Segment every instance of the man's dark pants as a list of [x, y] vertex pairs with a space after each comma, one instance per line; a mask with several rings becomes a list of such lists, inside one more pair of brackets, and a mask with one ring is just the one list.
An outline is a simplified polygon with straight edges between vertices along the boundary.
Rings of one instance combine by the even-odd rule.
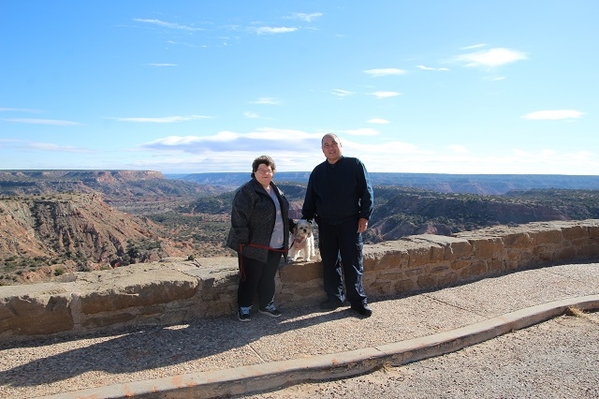
[[[346, 299], [352, 305], [366, 304], [367, 300], [362, 281], [363, 271], [363, 245], [362, 234], [358, 232], [358, 219], [353, 218], [338, 224], [332, 225], [319, 221], [319, 248], [323, 266], [324, 288], [329, 300], [338, 300], [342, 302]], [[345, 284], [346, 295], [344, 295], [343, 283]]]

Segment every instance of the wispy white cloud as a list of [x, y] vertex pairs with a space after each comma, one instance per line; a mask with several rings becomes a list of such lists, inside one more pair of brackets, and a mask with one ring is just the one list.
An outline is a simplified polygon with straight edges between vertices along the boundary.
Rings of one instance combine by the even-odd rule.
[[0, 146], [8, 146], [18, 142], [18, 140], [14, 139], [10, 139], [0, 138]]
[[344, 130], [343, 133], [348, 135], [355, 136], [375, 136], [381, 134], [378, 130], [370, 128], [362, 128], [358, 129], [354, 129]]
[[336, 96], [341, 98], [353, 95], [354, 94], [353, 92], [340, 89], [334, 89], [331, 93]]
[[[396, 167], [398, 159], [398, 155], [407, 156], [411, 155], [420, 157], [426, 153], [413, 144], [399, 141], [397, 140], [387, 141], [375, 144], [367, 144], [354, 142], [345, 138], [341, 138], [344, 149], [344, 153], [349, 153], [356, 154], [365, 164], [369, 171], [380, 171], [384, 172], [391, 168]], [[410, 158], [401, 158], [405, 160]], [[407, 162], [413, 162], [411, 160]]]
[[309, 134], [302, 131], [290, 129], [263, 128], [247, 133], [239, 133], [228, 131], [223, 131], [211, 136], [170, 136], [140, 145], [139, 149], [145, 150], [168, 151], [173, 151], [198, 154], [227, 151], [228, 152], [243, 152], [257, 148], [266, 153], [273, 151], [303, 151], [314, 151], [320, 147], [320, 140], [323, 134]]
[[391, 123], [387, 120], [382, 118], [373, 118], [367, 121], [368, 123], [377, 124], [387, 124]]
[[492, 49], [464, 54], [455, 57], [455, 61], [462, 63], [468, 67], [496, 67], [522, 60], [528, 59], [528, 56], [524, 53], [519, 51], [506, 48], [494, 48]]
[[488, 45], [486, 44], [476, 44], [474, 45], [466, 46], [461, 48], [461, 50], [470, 50], [478, 48], [486, 47]]
[[178, 65], [179, 64], [167, 63], [150, 63], [149, 66], [156, 67], [177, 67]]
[[208, 116], [194, 115], [189, 116], [179, 116], [157, 117], [108, 117], [106, 118], [123, 122], [148, 123], [172, 123], [190, 121], [195, 120], [208, 119], [212, 118]]
[[[598, 162], [597, 154], [594, 154], [588, 151], [561, 152], [553, 149], [543, 149], [536, 151], [530, 151], [518, 149], [514, 149], [512, 152], [514, 157], [518, 159], [521, 164], [537, 164], [544, 165], [545, 168], [549, 166], [556, 170], [555, 165], [561, 165], [569, 167], [573, 165], [590, 164], [597, 164]], [[544, 171], [541, 173], [552, 173]]]
[[442, 67], [438, 68], [431, 67], [427, 67], [423, 65], [417, 65], [417, 68], [422, 70], [435, 71], [449, 71], [449, 69], [447, 68]]
[[43, 151], [57, 152], [78, 153], [91, 153], [92, 151], [85, 149], [79, 148], [72, 146], [63, 146], [55, 144], [49, 143], [36, 142], [28, 144], [28, 147], [32, 149]]
[[363, 72], [373, 77], [380, 77], [396, 75], [401, 75], [406, 73], [406, 71], [401, 69], [395, 68], [382, 68], [378, 69], [374, 69], [364, 70]]
[[73, 146], [68, 146], [60, 145], [52, 143], [38, 142], [29, 142], [20, 140], [12, 139], [0, 139], [0, 145], [3, 149], [20, 150], [22, 151], [35, 150], [53, 152], [85, 153], [89, 153], [93, 152], [91, 150]]
[[24, 108], [0, 108], [0, 112], [8, 112], [27, 113], [38, 113], [42, 112], [41, 110]]
[[197, 31], [204, 30], [201, 28], [197, 28], [179, 24], [175, 23], [167, 22], [156, 19], [150, 19], [134, 18], [133, 20], [137, 22], [145, 23], [167, 28], [172, 29], [191, 31]]
[[261, 97], [256, 100], [251, 102], [252, 104], [271, 105], [278, 105], [282, 102], [278, 99], [273, 97]]
[[255, 32], [260, 35], [265, 34], [275, 34], [288, 33], [293, 32], [298, 30], [297, 28], [293, 27], [269, 27], [263, 26], [265, 27], [251, 28], [250, 29], [250, 30]]
[[247, 118], [253, 119], [257, 119], [260, 118], [258, 114], [253, 112], [247, 111], [248, 112], [244, 112], [244, 116]]
[[452, 144], [454, 145], [450, 145], [446, 148], [449, 148], [447, 149], [454, 153], [468, 153], [468, 150], [466, 146], [457, 144]]
[[308, 13], [310, 14], [302, 13], [294, 13], [284, 18], [288, 19], [301, 20], [307, 22], [311, 22], [315, 19], [321, 17], [323, 14], [319, 12], [314, 12], [316, 13]]
[[393, 97], [401, 95], [401, 93], [390, 91], [376, 91], [378, 92], [369, 93], [380, 99]]
[[80, 123], [72, 121], [61, 120], [47, 119], [23, 118], [7, 118], [2, 120], [9, 122], [21, 123], [30, 124], [47, 125], [60, 126], [69, 126], [80, 125]]
[[535, 120], [548, 120], [571, 119], [576, 119], [581, 117], [584, 113], [574, 110], [542, 110], [529, 113], [523, 116], [524, 119]]

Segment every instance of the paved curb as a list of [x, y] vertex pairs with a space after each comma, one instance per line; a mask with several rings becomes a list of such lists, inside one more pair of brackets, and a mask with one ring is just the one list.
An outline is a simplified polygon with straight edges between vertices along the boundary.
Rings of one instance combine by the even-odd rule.
[[512, 331], [528, 327], [561, 315], [572, 307], [582, 310], [599, 310], [599, 294], [551, 302], [527, 308], [502, 315], [453, 330], [400, 342], [346, 352], [253, 365], [224, 370], [216, 370], [108, 386], [41, 397], [37, 399], [125, 399], [129, 398], [144, 399], [214, 398], [253, 393], [306, 382], [337, 379], [359, 375], [375, 370], [387, 364], [397, 366], [453, 352], [488, 340]]

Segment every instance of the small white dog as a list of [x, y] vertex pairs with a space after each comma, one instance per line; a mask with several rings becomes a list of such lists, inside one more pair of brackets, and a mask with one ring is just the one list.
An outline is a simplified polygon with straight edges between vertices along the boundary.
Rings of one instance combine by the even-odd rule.
[[289, 252], [289, 258], [291, 261], [295, 261], [301, 256], [304, 261], [309, 261], [316, 256], [315, 251], [315, 243], [314, 236], [312, 232], [312, 226], [306, 219], [299, 219], [292, 231]]

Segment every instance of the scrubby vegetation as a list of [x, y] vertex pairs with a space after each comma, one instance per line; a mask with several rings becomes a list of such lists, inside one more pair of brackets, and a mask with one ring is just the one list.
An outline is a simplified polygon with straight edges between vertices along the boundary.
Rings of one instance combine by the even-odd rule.
[[[149, 219], [162, 226], [169, 236], [180, 242], [186, 243], [189, 247], [193, 249], [193, 254], [198, 257], [231, 256], [231, 252], [224, 247], [225, 241], [229, 228], [229, 215], [221, 213], [211, 214], [201, 214], [171, 212], [167, 213], [150, 215]], [[207, 198], [209, 204], [214, 203], [213, 199]]]

